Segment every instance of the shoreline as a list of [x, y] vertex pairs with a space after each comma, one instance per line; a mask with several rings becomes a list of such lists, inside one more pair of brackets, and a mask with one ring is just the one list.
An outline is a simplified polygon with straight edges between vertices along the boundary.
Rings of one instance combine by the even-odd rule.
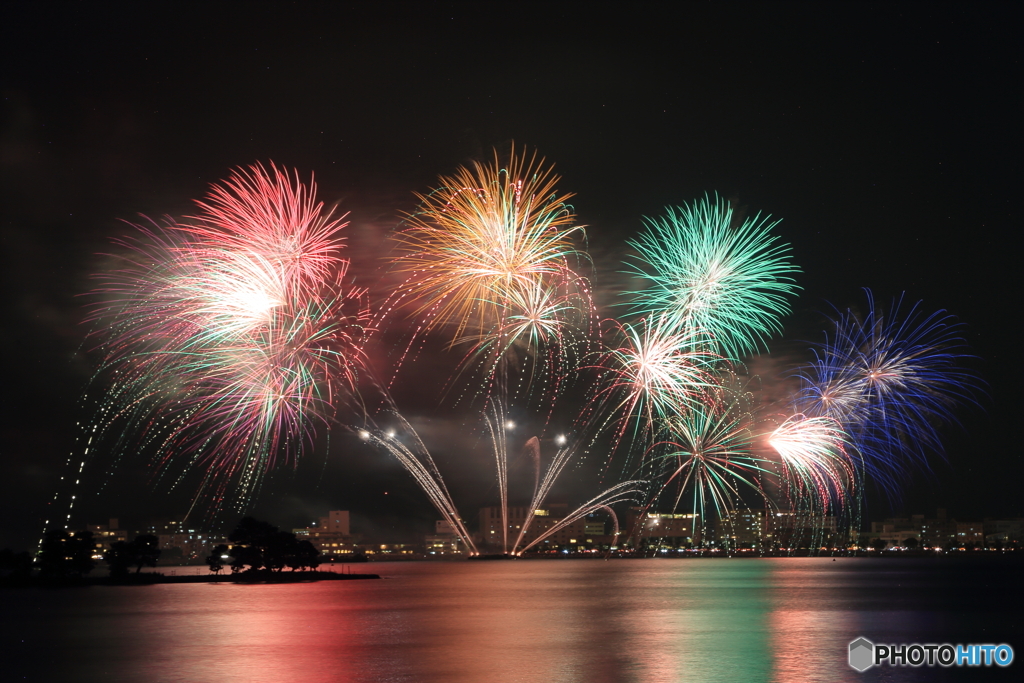
[[228, 574], [199, 574], [169, 575], [158, 572], [142, 572], [119, 578], [113, 578], [108, 576], [92, 577], [73, 577], [60, 579], [41, 577], [6, 577], [0, 581], [0, 587], [7, 588], [119, 586], [143, 586], [164, 584], [217, 583], [248, 584], [270, 584], [309, 583], [321, 581], [356, 580], [369, 580], [382, 578], [377, 574], [355, 574], [326, 571], [316, 571], [290, 572], [269, 572]]

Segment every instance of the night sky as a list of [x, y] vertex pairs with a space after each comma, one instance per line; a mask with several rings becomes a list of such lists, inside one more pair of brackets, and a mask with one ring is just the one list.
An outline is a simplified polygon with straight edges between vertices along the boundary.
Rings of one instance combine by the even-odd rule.
[[[619, 256], [645, 216], [716, 191], [746, 214], [771, 213], [803, 274], [784, 333], [752, 367], [779, 367], [822, 336], [821, 311], [861, 303], [867, 286], [883, 301], [901, 294], [957, 316], [988, 389], [977, 407], [960, 410], [961, 425], [946, 429], [947, 458], [934, 457], [932, 474], [918, 472], [895, 512], [931, 512], [940, 505], [961, 519], [1024, 514], [1018, 490], [1024, 475], [1020, 454], [1019, 268], [1012, 236], [1020, 231], [1022, 182], [1021, 11], [1016, 4], [580, 4], [376, 4], [371, 8], [332, 3], [117, 5], [7, 2], [0, 5], [0, 229], [3, 287], [3, 408], [0, 438], [0, 547], [28, 548], [66, 500], [49, 507], [70, 454], [80, 460], [76, 424], [90, 418], [79, 402], [94, 371], [83, 316], [111, 239], [132, 232], [124, 221], [182, 215], [232, 168], [270, 160], [315, 176], [322, 200], [350, 213], [349, 241], [359, 282], [374, 287], [388, 232], [440, 175], [513, 143], [535, 148], [554, 165], [587, 233], [604, 305], [616, 287]], [[285, 526], [304, 524], [332, 509], [351, 509], [367, 531], [399, 534], [435, 519], [425, 497], [395, 463], [338, 435], [325, 453], [312, 453], [271, 476], [254, 501], [253, 512]], [[152, 477], [146, 459], [97, 454], [77, 490], [75, 525], [187, 510], [192, 488]], [[490, 474], [438, 440], [439, 457], [467, 511], [484, 501]], [[468, 416], [419, 392], [414, 413], [440, 435], [467, 423]], [[868, 518], [882, 518], [891, 510], [873, 496]], [[416, 386], [444, 383], [423, 375]]]

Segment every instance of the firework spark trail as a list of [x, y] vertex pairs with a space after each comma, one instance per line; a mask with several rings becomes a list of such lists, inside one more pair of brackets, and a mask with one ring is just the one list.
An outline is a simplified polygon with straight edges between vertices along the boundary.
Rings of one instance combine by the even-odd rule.
[[190, 458], [218, 472], [212, 495], [222, 500], [235, 480], [239, 498], [250, 495], [279, 456], [291, 457], [314, 437], [315, 425], [326, 426], [338, 401], [354, 394], [362, 358], [361, 342], [366, 322], [365, 291], [343, 288], [349, 262], [335, 255], [342, 245], [335, 235], [345, 224], [322, 214], [322, 205], [315, 201], [315, 190], [272, 166], [270, 172], [257, 165], [212, 188], [208, 203], [198, 203], [207, 212], [192, 219], [193, 225], [173, 224], [164, 229], [140, 228], [140, 235], [120, 242], [132, 251], [123, 267], [102, 277], [105, 300], [93, 310], [98, 346], [105, 356], [101, 371], [112, 376], [112, 385], [101, 413], [104, 432], [115, 432], [114, 421], [127, 420], [165, 463], [176, 457]]
[[271, 164], [270, 172], [258, 164], [213, 187], [207, 200], [196, 202], [204, 213], [193, 218], [200, 223], [181, 227], [207, 248], [222, 253], [250, 255], [269, 264], [274, 276], [287, 288], [299, 288], [302, 292], [281, 292], [285, 296], [296, 296], [304, 300], [317, 297], [327, 283], [341, 283], [347, 268], [338, 268], [342, 260], [337, 254], [344, 244], [337, 232], [346, 225], [342, 218], [332, 219], [330, 212], [324, 213], [322, 203], [315, 199], [316, 185], [311, 181], [308, 187], [301, 182], [296, 171], [293, 180], [286, 171]]
[[829, 417], [812, 417], [799, 414], [788, 417], [768, 438], [768, 444], [780, 454], [784, 467], [784, 479], [796, 493], [797, 501], [793, 508], [807, 507], [825, 514], [830, 511], [841, 515], [855, 481], [853, 469], [845, 451], [847, 437], [839, 422]]
[[434, 460], [418, 435], [408, 422], [396, 412], [389, 411], [393, 417], [401, 423], [403, 432], [414, 441], [414, 448], [407, 447], [397, 436], [386, 433], [375, 427], [358, 431], [360, 438], [383, 448], [392, 454], [414, 478], [438, 511], [473, 555], [478, 553], [471, 536], [462, 521], [455, 505]]
[[[517, 538], [512, 547], [512, 552], [520, 554], [540, 542], [568, 524], [602, 507], [606, 508], [614, 520], [617, 534], [618, 530], [618, 520], [609, 506], [614, 503], [629, 499], [633, 496], [643, 496], [642, 488], [648, 482], [639, 480], [627, 481], [606, 490], [564, 519], [522, 549], [520, 547], [537, 511], [542, 508], [552, 488], [564, 469], [578, 452], [574, 444], [558, 450], [535, 489], [528, 511]], [[535, 452], [539, 460], [540, 443], [538, 437], [532, 437], [524, 447]]]
[[641, 276], [651, 283], [646, 289], [624, 293], [631, 298], [628, 304], [634, 314], [668, 316], [675, 327], [707, 334], [705, 341], [718, 353], [734, 361], [765, 346], [766, 339], [782, 329], [777, 320], [789, 310], [786, 297], [798, 289], [791, 276], [800, 270], [789, 262], [789, 245], [779, 244], [770, 231], [780, 222], [756, 216], [735, 226], [732, 207], [716, 196], [713, 202], [707, 197], [692, 204], [669, 209], [665, 218], [647, 220], [647, 230], [638, 238], [627, 243], [639, 254], [628, 267], [633, 274]]
[[[532, 522], [537, 510], [541, 508], [549, 493], [551, 488], [565, 467], [571, 459], [575, 449], [571, 446], [559, 449], [545, 472], [544, 476], [537, 482], [525, 519], [513, 547], [514, 552], [522, 542]], [[525, 448], [533, 452], [539, 464], [540, 454], [540, 445], [538, 437], [532, 437], [527, 443]]]
[[838, 421], [849, 435], [854, 459], [862, 473], [883, 488], [891, 498], [897, 498], [899, 482], [907, 477], [911, 463], [927, 469], [929, 453], [942, 453], [940, 426], [955, 421], [954, 410], [959, 404], [974, 403], [981, 386], [978, 377], [960, 365], [968, 357], [958, 324], [944, 310], [926, 315], [919, 302], [905, 308], [902, 296], [894, 300], [888, 311], [877, 306], [870, 290], [866, 290], [868, 307], [863, 317], [848, 309], [832, 321], [833, 333], [816, 351], [816, 361], [800, 369], [801, 388], [794, 402], [795, 409], [808, 415], [830, 417]]
[[607, 509], [616, 504], [630, 501], [635, 502], [637, 498], [644, 495], [647, 481], [631, 480], [618, 483], [594, 497], [576, 509], [528, 544], [518, 550], [516, 554], [521, 555], [545, 540], [565, 527], [600, 509]]
[[475, 355], [485, 360], [486, 376], [494, 376], [499, 370], [504, 359], [517, 355], [523, 358], [533, 356], [535, 361], [529, 364], [531, 375], [528, 384], [532, 383], [534, 375], [560, 380], [576, 368], [576, 360], [585, 355], [590, 344], [590, 326], [586, 312], [590, 306], [589, 298], [579, 294], [587, 289], [582, 281], [579, 287], [566, 288], [542, 282], [527, 290], [516, 288], [501, 305], [504, 311], [502, 318], [491, 328], [475, 336], [468, 334], [464, 340], [473, 344], [464, 365]]
[[485, 418], [486, 426], [491, 439], [493, 453], [495, 458], [497, 480], [502, 518], [503, 552], [508, 552], [508, 504], [507, 447], [506, 430], [512, 427], [506, 419], [504, 409], [500, 401], [494, 401]]

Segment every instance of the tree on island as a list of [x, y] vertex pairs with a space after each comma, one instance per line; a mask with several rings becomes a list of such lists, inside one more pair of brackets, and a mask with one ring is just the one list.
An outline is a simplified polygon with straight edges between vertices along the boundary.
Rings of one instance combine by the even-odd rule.
[[233, 559], [231, 563], [232, 572], [255, 571], [264, 568], [279, 573], [286, 565], [293, 570], [316, 567], [319, 563], [318, 557], [320, 553], [309, 541], [299, 541], [293, 533], [281, 531], [270, 523], [257, 520], [251, 517], [245, 517], [228, 537], [232, 544], [229, 554]]
[[79, 578], [90, 572], [96, 566], [93, 559], [94, 547], [93, 533], [87, 531], [69, 532], [62, 530], [45, 532], [37, 560], [41, 577], [58, 579]]
[[903, 545], [908, 549], [913, 550], [917, 548], [919, 544], [918, 538], [914, 537], [909, 537], [903, 541]]
[[320, 563], [319, 557], [320, 552], [310, 540], [302, 540], [297, 542], [296, 546], [294, 550], [287, 559], [287, 564], [293, 571], [302, 570], [316, 570]]
[[264, 568], [263, 555], [259, 548], [249, 546], [233, 545], [228, 553], [232, 557], [231, 568], [232, 573], [238, 573], [245, 570], [254, 572]]
[[129, 568], [135, 566], [137, 575], [143, 566], [155, 567], [161, 554], [158, 538], [150, 533], [137, 536], [132, 542], [118, 541], [110, 544], [110, 549], [105, 553], [104, 557], [110, 568], [110, 576], [117, 578], [127, 577]]
[[140, 535], [132, 542], [135, 547], [136, 554], [134, 564], [136, 567], [136, 573], [140, 573], [142, 566], [156, 567], [158, 561], [162, 552], [159, 547], [159, 540], [155, 535], [149, 534]]
[[132, 544], [126, 541], [117, 541], [110, 544], [110, 548], [104, 553], [104, 558], [109, 567], [110, 576], [114, 578], [123, 578], [127, 577], [129, 573], [129, 569], [133, 564], [134, 559], [133, 554]]
[[212, 550], [210, 555], [205, 560], [211, 571], [216, 574], [220, 572], [225, 567], [225, 560], [228, 555], [229, 549], [227, 545], [223, 544], [219, 544]]
[[873, 549], [880, 552], [884, 550], [888, 547], [888, 543], [881, 539], [878, 538], [871, 540], [870, 545]]

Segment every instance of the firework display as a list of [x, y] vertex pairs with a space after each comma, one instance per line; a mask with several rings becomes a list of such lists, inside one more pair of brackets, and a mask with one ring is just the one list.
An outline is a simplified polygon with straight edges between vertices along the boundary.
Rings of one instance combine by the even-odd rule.
[[342, 220], [332, 218], [314, 198], [315, 188], [274, 167], [255, 166], [216, 186], [190, 222], [142, 230], [137, 238], [125, 242], [132, 253], [119, 268], [101, 276], [104, 301], [93, 311], [99, 347], [104, 356], [101, 374], [110, 378], [111, 388], [100, 410], [102, 426], [109, 431], [126, 421], [129, 431], [138, 430], [160, 459], [184, 458], [206, 466], [215, 497], [249, 496], [267, 470], [282, 456], [287, 458], [312, 438], [316, 423], [327, 425], [336, 406], [355, 392], [366, 313], [363, 293], [344, 285], [348, 262], [340, 256]]
[[767, 338], [782, 330], [777, 320], [789, 310], [786, 297], [798, 289], [791, 276], [800, 271], [788, 261], [789, 245], [779, 244], [771, 231], [779, 222], [758, 216], [741, 222], [736, 219], [730, 205], [716, 196], [713, 202], [707, 197], [690, 205], [668, 209], [664, 219], [647, 219], [647, 230], [629, 243], [638, 256], [628, 264], [632, 272], [651, 282], [646, 289], [624, 293], [630, 297], [630, 309], [637, 314], [651, 314], [669, 318], [676, 327], [703, 334], [707, 344], [726, 357], [735, 360], [766, 346]]
[[769, 445], [781, 455], [783, 467], [791, 475], [783, 478], [795, 487], [796, 499], [808, 502], [827, 512], [830, 508], [840, 513], [855, 476], [846, 453], [847, 435], [840, 422], [828, 417], [810, 417], [798, 414], [787, 418], [768, 438]]
[[602, 354], [596, 367], [603, 377], [595, 402], [602, 406], [596, 414], [602, 422], [599, 432], [610, 427], [613, 431], [612, 450], [617, 450], [624, 440], [634, 443], [655, 432], [669, 420], [702, 405], [709, 390], [716, 386], [716, 361], [721, 360], [702, 344], [698, 334], [688, 330], [679, 330], [662, 317], [655, 320], [643, 319], [634, 324], [615, 324], [612, 338], [619, 343]]
[[929, 454], [941, 453], [940, 427], [955, 420], [954, 410], [960, 405], [972, 402], [979, 389], [978, 379], [961, 365], [967, 354], [956, 323], [944, 310], [926, 315], [920, 302], [906, 306], [901, 295], [887, 310], [877, 305], [871, 291], [866, 289], [867, 307], [862, 315], [849, 308], [832, 320], [826, 342], [814, 348], [816, 359], [799, 370], [801, 387], [793, 402], [797, 409], [808, 415], [830, 418], [847, 430], [858, 469], [897, 498], [899, 485], [914, 466], [927, 467]]
[[[628, 273], [646, 286], [627, 290], [629, 315], [597, 322], [582, 231], [545, 160], [515, 151], [458, 170], [420, 200], [394, 234], [397, 254], [387, 265], [401, 280], [371, 312], [368, 293], [351, 285], [339, 231], [346, 225], [315, 200], [315, 187], [276, 167], [252, 166], [213, 186], [194, 218], [143, 228], [120, 243], [128, 255], [102, 276], [93, 318], [105, 390], [94, 429], [122, 451], [141, 444], [162, 463], [177, 462], [206, 471], [205, 488], [217, 500], [247, 500], [273, 465], [291, 461], [325, 429], [339, 423], [404, 466], [471, 554], [485, 549], [464, 524], [438, 466], [390, 393], [417, 357], [408, 351], [430, 337], [457, 351], [452, 379], [464, 394], [485, 399], [471, 426], [493, 452], [502, 529], [497, 549], [512, 556], [533, 549], [564, 526], [592, 513], [617, 506], [631, 501], [641, 511], [689, 515], [695, 544], [711, 537], [714, 522], [733, 529], [746, 514], [853, 519], [866, 486], [879, 486], [895, 498], [900, 482], [941, 448], [941, 429], [977, 392], [979, 381], [961, 365], [966, 354], [955, 323], [943, 312], [925, 316], [919, 303], [908, 307], [899, 298], [884, 311], [869, 292], [866, 313], [845, 310], [831, 320], [826, 342], [814, 347], [815, 360], [795, 370], [799, 388], [782, 402], [760, 400], [757, 378], [744, 377], [744, 357], [766, 350], [797, 289], [788, 247], [773, 232], [780, 223], [767, 217], [738, 220], [730, 204], [717, 197], [670, 209], [629, 243]], [[601, 453], [605, 490], [531, 537], [528, 530], [562, 474], [592, 453]], [[523, 522], [511, 529], [508, 452], [521, 447], [533, 458], [537, 473]], [[573, 382], [586, 394], [574, 411], [573, 439], [562, 438], [545, 467], [541, 445], [558, 401]], [[508, 415], [539, 415], [537, 432], [514, 441]], [[373, 368], [369, 358], [397, 358], [392, 367]], [[371, 395], [384, 407], [375, 414], [359, 397]], [[399, 338], [398, 352], [369, 347]], [[376, 426], [383, 419], [399, 425], [398, 433]]]
[[754, 428], [748, 393], [722, 389], [712, 399], [698, 404], [691, 409], [666, 421], [664, 429], [669, 439], [655, 446], [661, 460], [659, 480], [663, 482], [657, 500], [674, 491], [674, 497], [669, 495], [672, 510], [679, 509], [684, 495], [691, 497], [685, 508], [700, 516], [704, 523], [711, 511], [720, 519], [745, 506], [744, 495], [748, 490], [764, 496], [759, 474], [772, 474], [771, 462], [753, 452]]
[[496, 151], [492, 161], [459, 169], [453, 177], [441, 176], [439, 188], [419, 197], [420, 205], [396, 236], [401, 252], [395, 266], [408, 277], [393, 299], [397, 302], [411, 302], [416, 327], [426, 333], [443, 330], [452, 345], [470, 344], [465, 364], [479, 362], [485, 367], [483, 384], [502, 377], [509, 366], [529, 366], [529, 374], [562, 378], [573, 369], [564, 359], [579, 344], [587, 345], [593, 306], [587, 281], [574, 270], [588, 259], [576, 247], [584, 236], [567, 202], [573, 196], [555, 191], [559, 177], [535, 155], [513, 150], [504, 163]]

